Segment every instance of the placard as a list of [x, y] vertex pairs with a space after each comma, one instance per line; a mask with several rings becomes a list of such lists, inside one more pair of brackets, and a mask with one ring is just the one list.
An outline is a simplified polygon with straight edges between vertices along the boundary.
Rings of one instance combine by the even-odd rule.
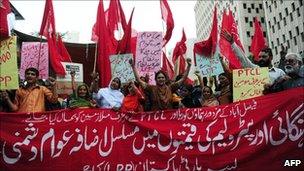
[[63, 77], [59, 76], [58, 75], [56, 80], [59, 81], [71, 81], [71, 77], [70, 73], [72, 70], [76, 72], [75, 79], [76, 82], [83, 82], [83, 64], [79, 63], [62, 62], [61, 62], [66, 72], [66, 75]]
[[129, 63], [129, 60], [134, 58], [132, 54], [121, 54], [117, 55], [112, 55], [111, 54], [110, 59], [111, 66], [112, 78], [119, 77], [122, 83], [126, 83], [131, 80], [134, 81], [135, 79], [134, 74], [132, 68]]

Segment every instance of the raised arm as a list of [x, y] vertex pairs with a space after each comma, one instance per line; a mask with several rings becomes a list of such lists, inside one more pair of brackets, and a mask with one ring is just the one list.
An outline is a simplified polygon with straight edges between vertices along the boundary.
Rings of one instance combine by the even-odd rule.
[[99, 88], [98, 84], [99, 80], [99, 76], [98, 73], [94, 72], [91, 74], [92, 80], [92, 82], [90, 86], [90, 91], [93, 93], [97, 93]]
[[203, 79], [202, 78], [199, 71], [195, 71], [195, 74], [198, 78], [199, 83], [201, 88], [203, 89], [204, 87]]
[[75, 79], [75, 75], [76, 75], [75, 71], [71, 71], [70, 73], [71, 77], [71, 82], [73, 93], [76, 93], [76, 88]]
[[174, 83], [177, 83], [179, 85], [181, 85], [187, 78], [189, 74], [191, 66], [191, 62], [192, 62], [190, 58], [188, 58], [186, 59], [187, 65], [187, 67], [185, 73], [184, 72], [183, 77], [178, 81]]
[[135, 63], [133, 59], [130, 59], [129, 62], [131, 66], [136, 80], [143, 89], [145, 89], [147, 87], [147, 83], [141, 80], [137, 70], [135, 67]]
[[220, 60], [220, 61], [223, 67], [224, 72], [227, 73], [232, 73], [232, 72], [225, 62], [224, 61], [224, 60], [222, 55], [219, 56]]
[[51, 89], [50, 88], [51, 92], [50, 94], [49, 89], [45, 89], [46, 91], [45, 90], [45, 95], [48, 101], [52, 103], [56, 103], [58, 101], [58, 97], [56, 85], [56, 79], [52, 77], [49, 77], [48, 79], [49, 83], [50, 81]]
[[234, 42], [233, 37], [228, 31], [224, 30], [221, 33], [221, 37], [222, 37], [227, 41], [229, 42], [237, 58], [238, 58], [241, 63], [243, 68], [254, 68], [259, 66], [254, 64], [245, 56], [245, 54], [244, 53], [236, 43]]

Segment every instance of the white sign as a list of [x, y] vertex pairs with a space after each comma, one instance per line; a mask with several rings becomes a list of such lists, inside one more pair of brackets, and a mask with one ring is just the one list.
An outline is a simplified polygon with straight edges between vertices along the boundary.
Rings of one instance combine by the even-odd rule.
[[66, 72], [66, 75], [64, 77], [58, 76], [57, 77], [57, 81], [71, 81], [71, 77], [70, 73], [71, 71], [75, 71], [76, 75], [75, 73], [75, 81], [78, 82], [83, 82], [83, 64], [78, 63], [62, 62], [61, 62]]

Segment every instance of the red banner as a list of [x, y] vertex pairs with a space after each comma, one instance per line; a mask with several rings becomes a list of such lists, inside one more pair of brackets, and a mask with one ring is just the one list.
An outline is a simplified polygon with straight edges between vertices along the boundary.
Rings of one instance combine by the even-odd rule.
[[292, 169], [299, 170], [303, 169], [304, 163], [303, 148], [304, 120], [303, 116], [304, 110], [304, 87], [234, 103], [230, 105], [207, 108], [172, 110], [134, 114], [115, 112], [110, 110], [92, 109], [69, 109], [45, 113], [15, 114], [0, 113], [1, 133], [0, 146], [1, 166], [0, 170], [142, 170], [255, 170], [286, 170], [300, 161], [301, 163]]

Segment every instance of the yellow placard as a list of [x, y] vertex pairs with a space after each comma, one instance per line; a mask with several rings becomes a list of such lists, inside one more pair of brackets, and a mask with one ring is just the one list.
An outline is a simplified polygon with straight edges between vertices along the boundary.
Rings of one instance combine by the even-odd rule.
[[16, 36], [14, 36], [0, 42], [0, 90], [4, 90], [17, 89], [19, 88], [19, 81], [17, 65], [17, 52], [16, 40], [17, 40]]
[[256, 97], [263, 95], [264, 85], [271, 82], [270, 81], [269, 76], [269, 72], [267, 67], [264, 67], [260, 68], [247, 68], [243, 69], [233, 70], [233, 100], [234, 102], [251, 98]]

